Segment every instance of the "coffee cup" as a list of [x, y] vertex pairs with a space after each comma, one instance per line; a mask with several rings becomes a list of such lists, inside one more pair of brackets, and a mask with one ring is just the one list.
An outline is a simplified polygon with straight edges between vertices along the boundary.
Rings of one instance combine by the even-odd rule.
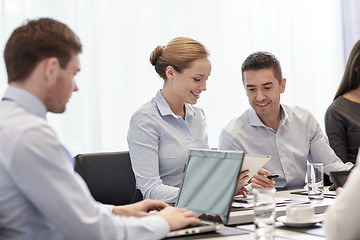
[[286, 216], [287, 222], [296, 223], [302, 223], [311, 222], [314, 218], [314, 208], [312, 205], [306, 204], [298, 205], [300, 204], [294, 204], [296, 205], [291, 205], [287, 207], [286, 212]]

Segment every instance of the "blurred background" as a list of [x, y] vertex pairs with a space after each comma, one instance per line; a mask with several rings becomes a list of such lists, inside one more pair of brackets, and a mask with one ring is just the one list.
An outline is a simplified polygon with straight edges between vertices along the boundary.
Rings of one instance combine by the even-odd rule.
[[331, 103], [342, 77], [348, 55], [353, 45], [360, 37], [360, 1], [354, 0], [127, 0], [0, 0], [0, 44], [2, 56], [0, 62], [0, 94], [2, 95], [7, 87], [7, 79], [3, 53], [6, 42], [13, 30], [28, 19], [48, 17], [64, 22], [81, 38], [84, 52], [80, 55], [81, 71], [76, 78], [79, 89], [72, 97], [67, 107], [66, 113], [61, 115], [48, 113], [47, 119], [57, 132], [61, 141], [69, 148], [73, 155], [80, 153], [104, 151], [120, 151], [128, 149], [126, 138], [130, 119], [137, 108], [154, 97], [158, 89], [162, 88], [163, 80], [159, 78], [149, 61], [150, 54], [157, 45], [165, 45], [172, 39], [179, 36], [194, 38], [204, 44], [211, 54], [212, 72], [208, 80], [207, 91], [202, 93], [197, 105], [204, 109], [207, 119], [210, 142], [211, 147], [217, 147], [218, 139], [221, 129], [232, 119], [238, 116], [250, 107], [242, 84], [241, 73], [241, 64], [250, 53], [257, 51], [269, 51], [277, 56], [282, 66], [284, 76], [287, 80], [286, 90], [281, 97], [281, 102], [290, 105], [298, 105], [311, 111], [324, 129], [324, 115], [327, 108]]

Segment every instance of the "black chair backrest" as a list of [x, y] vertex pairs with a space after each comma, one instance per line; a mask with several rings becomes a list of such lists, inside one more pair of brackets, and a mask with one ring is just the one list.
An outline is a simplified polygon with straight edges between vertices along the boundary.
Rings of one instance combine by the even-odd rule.
[[93, 153], [87, 154], [80, 154], [75, 157], [75, 171], [81, 175], [87, 184], [92, 195], [99, 202], [106, 204], [121, 205], [130, 203], [133, 194], [135, 190], [136, 183], [130, 160], [130, 156], [128, 151], [122, 152]]

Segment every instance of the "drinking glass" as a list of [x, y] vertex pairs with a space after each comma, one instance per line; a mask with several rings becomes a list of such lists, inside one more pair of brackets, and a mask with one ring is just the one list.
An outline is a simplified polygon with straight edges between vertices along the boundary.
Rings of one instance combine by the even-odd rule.
[[274, 235], [275, 211], [275, 194], [276, 190], [273, 188], [256, 188], [252, 189], [254, 197], [254, 215], [255, 233], [256, 239], [267, 240], [274, 239]]
[[308, 189], [308, 198], [311, 200], [320, 200], [324, 199], [324, 181], [323, 164], [321, 163], [308, 163], [307, 168]]

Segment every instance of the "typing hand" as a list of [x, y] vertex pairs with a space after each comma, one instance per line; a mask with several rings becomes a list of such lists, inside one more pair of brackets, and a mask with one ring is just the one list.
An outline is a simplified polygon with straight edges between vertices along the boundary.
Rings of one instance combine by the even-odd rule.
[[136, 203], [122, 206], [115, 206], [113, 210], [113, 213], [118, 215], [139, 217], [146, 216], [151, 214], [153, 213], [149, 213], [150, 211], [155, 210], [160, 210], [168, 206], [167, 204], [161, 201], [147, 199]]
[[176, 208], [169, 206], [159, 212], [158, 215], [162, 216], [168, 223], [170, 227], [170, 230], [177, 230], [192, 224], [201, 225], [201, 222], [199, 218], [191, 211], [184, 208]]
[[276, 182], [272, 179], [267, 178], [267, 176], [271, 176], [272, 174], [271, 172], [262, 168], [256, 173], [252, 179], [251, 184], [252, 188], [274, 188], [275, 183]]

